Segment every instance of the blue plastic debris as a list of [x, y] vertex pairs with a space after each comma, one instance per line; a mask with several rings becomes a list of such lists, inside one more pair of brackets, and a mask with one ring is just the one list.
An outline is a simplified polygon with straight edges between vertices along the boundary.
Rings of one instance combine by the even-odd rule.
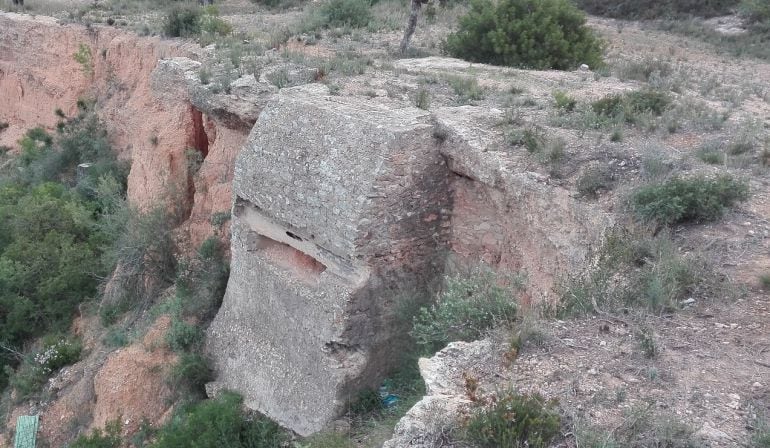
[[396, 406], [400, 398], [397, 395], [389, 393], [387, 386], [384, 383], [379, 389], [379, 397], [380, 395], [382, 405], [386, 408], [390, 408]]

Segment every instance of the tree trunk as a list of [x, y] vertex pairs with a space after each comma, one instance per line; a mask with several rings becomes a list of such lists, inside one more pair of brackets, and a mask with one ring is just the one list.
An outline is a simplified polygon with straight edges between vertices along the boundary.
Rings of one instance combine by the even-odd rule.
[[405, 31], [404, 36], [400, 45], [400, 52], [403, 56], [406, 54], [411, 38], [415, 31], [417, 22], [422, 4], [422, 0], [411, 0], [410, 11], [407, 27]]

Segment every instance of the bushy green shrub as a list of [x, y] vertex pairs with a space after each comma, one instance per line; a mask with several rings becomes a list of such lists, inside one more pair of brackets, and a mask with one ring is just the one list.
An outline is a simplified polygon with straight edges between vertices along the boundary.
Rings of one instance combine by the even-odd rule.
[[770, 22], [770, 3], [766, 0], [742, 0], [738, 9], [741, 16], [745, 18], [748, 23], [752, 24], [766, 22]]
[[172, 350], [176, 352], [181, 352], [193, 350], [203, 341], [203, 331], [196, 325], [190, 324], [178, 318], [174, 318], [168, 331], [165, 337], [167, 343]]
[[205, 384], [213, 380], [213, 373], [206, 358], [196, 353], [182, 353], [176, 365], [172, 368], [171, 377], [172, 382], [177, 392], [186, 394], [193, 397], [205, 397]]
[[473, 0], [469, 13], [460, 19], [459, 30], [447, 37], [446, 50], [453, 56], [475, 62], [489, 63], [496, 65], [543, 69], [555, 69], [566, 70], [575, 68], [583, 63], [595, 68], [602, 64], [602, 43], [585, 24], [585, 15], [567, 0], [500, 0], [496, 2], [489, 0]]
[[371, 10], [371, 2], [368, 0], [330, 0], [321, 7], [320, 12], [323, 24], [328, 27], [340, 27], [349, 26], [355, 28], [362, 28], [367, 26], [373, 18]]
[[423, 307], [414, 318], [411, 334], [419, 345], [428, 353], [432, 353], [453, 341], [472, 341], [480, 338], [488, 330], [497, 325], [512, 323], [516, 317], [517, 308], [513, 289], [497, 285], [498, 280], [491, 272], [480, 272], [468, 277], [448, 277], [445, 281], [445, 286], [436, 303], [428, 308]]
[[[703, 17], [711, 17], [730, 14], [733, 9], [737, 6], [740, 0], [644, 0], [628, 1], [606, 0], [577, 0], [576, 5], [591, 14], [616, 18], [636, 20], [641, 19], [652, 19], [666, 17], [675, 17], [683, 15], [691, 15]], [[755, 0], [759, 3], [764, 0]]]
[[180, 266], [176, 281], [177, 295], [181, 302], [182, 307], [181, 312], [185, 315], [192, 316], [202, 321], [206, 321], [211, 318], [219, 307], [223, 298], [229, 275], [229, 267], [226, 261], [223, 244], [219, 238], [211, 237], [203, 242], [198, 250], [198, 255], [195, 259]]
[[671, 98], [666, 94], [659, 91], [647, 89], [623, 94], [612, 94], [599, 99], [591, 103], [591, 107], [594, 113], [601, 118], [623, 122], [634, 123], [638, 121], [639, 116], [643, 114], [650, 114], [654, 116], [661, 116], [671, 103]]
[[572, 112], [577, 104], [577, 100], [570, 96], [565, 92], [559, 90], [555, 90], [552, 94], [558, 109], [562, 109], [568, 112]]
[[539, 395], [523, 395], [513, 392], [508, 392], [497, 397], [491, 406], [479, 410], [471, 416], [466, 428], [466, 438], [476, 446], [484, 448], [497, 448], [501, 447], [518, 448], [545, 448], [550, 446], [550, 442], [560, 434], [561, 420], [555, 408], [555, 402], [548, 402]]
[[612, 184], [612, 177], [610, 172], [606, 169], [599, 167], [588, 167], [576, 181], [576, 188], [582, 196], [590, 198], [597, 198], [599, 190], [608, 190]]
[[193, 6], [175, 6], [170, 9], [165, 18], [163, 26], [164, 34], [169, 37], [193, 37], [199, 35], [201, 31], [201, 21], [202, 13], [201, 9]]
[[200, 29], [202, 33], [207, 33], [211, 35], [227, 36], [232, 33], [233, 29], [229, 23], [219, 17], [219, 11], [215, 6], [212, 5], [205, 7], [202, 15], [200, 17]]
[[86, 436], [82, 435], [75, 440], [69, 447], [72, 448], [119, 448], [122, 446], [121, 431], [121, 424], [120, 420], [116, 420], [107, 423], [104, 431], [97, 428], [92, 431], [91, 434]]
[[156, 448], [217, 448], [221, 447], [236, 448], [281, 448], [286, 440], [286, 435], [277, 424], [261, 416], [245, 417], [241, 409], [242, 397], [229, 392], [223, 392], [216, 399], [204, 401], [195, 405], [184, 414], [175, 416], [167, 425], [160, 430], [157, 440], [151, 447]]
[[730, 207], [737, 202], [746, 200], [748, 196], [748, 185], [744, 182], [735, 180], [730, 175], [726, 175], [711, 179], [703, 177], [683, 178], [674, 178], [662, 183], [645, 186], [633, 193], [631, 200], [633, 210], [641, 219], [667, 225], [691, 221], [699, 222], [715, 220], [722, 216], [726, 208]]

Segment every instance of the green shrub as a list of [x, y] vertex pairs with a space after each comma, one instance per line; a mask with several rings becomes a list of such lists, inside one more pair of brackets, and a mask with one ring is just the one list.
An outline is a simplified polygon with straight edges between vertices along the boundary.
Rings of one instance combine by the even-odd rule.
[[432, 353], [453, 341], [472, 341], [480, 338], [488, 330], [497, 325], [510, 324], [516, 319], [517, 307], [512, 289], [498, 286], [496, 277], [488, 272], [479, 272], [472, 276], [466, 277], [446, 277], [444, 289], [435, 304], [428, 308], [423, 307], [414, 318], [411, 334], [419, 345], [427, 353]]
[[687, 179], [679, 178], [674, 178], [662, 183], [645, 186], [633, 193], [631, 200], [633, 210], [641, 219], [667, 225], [691, 221], [699, 222], [715, 220], [722, 216], [726, 208], [730, 207], [737, 202], [746, 200], [748, 196], [748, 186], [745, 182], [737, 181], [728, 175], [712, 179], [697, 177]]
[[219, 13], [216, 7], [212, 5], [205, 7], [203, 14], [199, 17], [200, 25], [200, 29], [202, 33], [207, 33], [211, 35], [227, 36], [232, 33], [233, 29], [230, 24], [219, 17]]
[[[616, 0], [576, 0], [577, 5], [591, 14], [616, 18], [636, 20], [641, 19], [651, 19], [665, 17], [674, 17], [682, 15], [692, 15], [704, 17], [711, 17], [730, 14], [733, 8], [738, 4], [739, 0], [640, 0], [629, 2], [620, 2]], [[759, 3], [764, 0], [755, 0]]]
[[770, 22], [770, 3], [765, 0], [742, 0], [738, 9], [741, 16], [750, 24], [766, 22]]
[[469, 104], [474, 101], [478, 101], [484, 99], [484, 92], [483, 88], [479, 86], [478, 82], [475, 78], [471, 77], [456, 75], [458, 76], [448, 76], [445, 78], [454, 91], [459, 97], [459, 102], [462, 104]]
[[[112, 220], [115, 212], [106, 196], [107, 189], [99, 186], [110, 186], [110, 194], [120, 198], [125, 194], [125, 171], [112, 152], [103, 126], [85, 101], [79, 101], [80, 113], [74, 118], [63, 122], [56, 134], [52, 135], [40, 128], [30, 129], [21, 140], [21, 154], [11, 161], [14, 169], [4, 172], [0, 184], [0, 319], [0, 341], [18, 351], [32, 340], [48, 333], [66, 333], [77, 306], [97, 294], [98, 278], [106, 277], [110, 269], [100, 262], [102, 255], [117, 236], [105, 223]], [[17, 388], [34, 391], [39, 380], [48, 374], [31, 360], [22, 364], [15, 380]], [[57, 357], [47, 368], [53, 370], [77, 358], [76, 344], [67, 342], [56, 349]], [[0, 390], [6, 386], [9, 372], [21, 364], [21, 359], [2, 352], [0, 356]], [[84, 173], [77, 173], [77, 164], [91, 162], [91, 167]], [[44, 346], [51, 346], [59, 341], [44, 341]]]
[[217, 212], [213, 213], [210, 220], [210, 224], [215, 228], [220, 229], [227, 222], [231, 220], [231, 212], [227, 211], [222, 212]]
[[131, 210], [124, 203], [121, 212], [115, 216], [124, 218], [107, 224], [116, 227], [113, 231], [116, 235], [109, 248], [104, 252], [102, 263], [106, 266], [115, 268], [108, 288], [102, 298], [100, 314], [107, 325], [113, 322], [123, 313], [144, 305], [154, 298], [156, 292], [173, 283], [176, 276], [177, 260], [174, 254], [175, 247], [172, 233], [173, 227], [173, 218], [165, 207], [158, 207], [142, 214], [136, 210]]
[[181, 265], [176, 281], [177, 291], [177, 296], [181, 301], [183, 315], [193, 316], [203, 323], [212, 317], [221, 303], [229, 275], [229, 269], [225, 259], [224, 247], [220, 239], [212, 237], [204, 241], [198, 251], [198, 255], [196, 259]]
[[43, 339], [43, 348], [34, 358], [35, 363], [39, 365], [45, 373], [49, 374], [54, 372], [65, 366], [75, 363], [79, 360], [82, 349], [82, 343], [76, 339], [68, 339], [63, 337], [49, 336]]
[[608, 190], [612, 184], [612, 178], [610, 173], [606, 169], [599, 167], [590, 167], [583, 172], [576, 182], [576, 186], [577, 190], [582, 196], [590, 198], [597, 198], [599, 190]]
[[651, 359], [656, 357], [660, 354], [660, 349], [657, 343], [654, 333], [652, 329], [648, 327], [644, 327], [639, 330], [636, 334], [641, 350], [645, 357]]
[[659, 117], [667, 108], [671, 102], [669, 95], [660, 91], [647, 89], [645, 90], [635, 91], [625, 94], [630, 110], [636, 113], [651, 113]]
[[713, 147], [709, 146], [704, 146], [697, 151], [697, 157], [704, 162], [708, 164], [715, 165], [719, 165], [723, 164], [725, 160], [725, 156], [723, 152]]
[[330, 0], [320, 8], [320, 12], [323, 24], [328, 27], [340, 27], [349, 26], [355, 28], [362, 28], [367, 26], [373, 18], [370, 8], [371, 4], [369, 0]]
[[624, 113], [626, 106], [623, 95], [613, 94], [599, 99], [591, 103], [592, 110], [598, 115], [608, 117], [614, 117]]
[[129, 337], [125, 329], [120, 327], [111, 327], [103, 338], [103, 343], [107, 346], [112, 348], [121, 347], [128, 345], [129, 341]]
[[90, 435], [78, 437], [69, 447], [72, 448], [119, 448], [122, 446], [121, 431], [121, 423], [119, 419], [108, 423], [103, 431], [98, 428], [93, 430]]
[[546, 402], [540, 395], [521, 395], [514, 392], [509, 392], [498, 397], [489, 408], [477, 411], [468, 421], [466, 429], [466, 439], [475, 445], [484, 448], [497, 448], [501, 447], [518, 448], [546, 448], [550, 446], [550, 442], [560, 434], [561, 420], [556, 410], [554, 402]]
[[419, 88], [417, 92], [415, 98], [415, 106], [419, 108], [424, 110], [428, 110], [430, 106], [430, 94], [428, 90], [423, 88]]
[[151, 447], [156, 448], [217, 448], [221, 447], [236, 448], [281, 448], [287, 439], [286, 435], [277, 424], [261, 416], [247, 417], [243, 415], [241, 408], [242, 399], [238, 395], [228, 392], [224, 392], [214, 400], [207, 400], [195, 405], [184, 414], [175, 416], [169, 423], [160, 430], [157, 440]]
[[770, 448], [770, 421], [767, 420], [766, 416], [763, 415], [756, 418], [752, 426], [755, 428], [752, 434], [750, 446], [756, 448]]
[[163, 26], [164, 34], [169, 37], [193, 37], [199, 35], [201, 31], [201, 22], [202, 12], [200, 8], [189, 6], [175, 6], [170, 9], [165, 18]]
[[445, 49], [453, 56], [471, 61], [498, 65], [542, 69], [550, 68], [564, 70], [572, 69], [584, 63], [594, 68], [602, 64], [602, 43], [585, 24], [585, 16], [567, 0], [500, 0], [496, 2], [489, 0], [472, 0], [469, 13], [461, 18], [458, 31], [448, 36]]
[[199, 354], [191, 353], [182, 353], [176, 365], [172, 368], [171, 375], [171, 381], [177, 391], [195, 397], [205, 397], [205, 384], [213, 380], [213, 373], [207, 360]]
[[172, 350], [176, 352], [181, 352], [193, 350], [199, 346], [203, 339], [203, 332], [198, 326], [188, 323], [178, 318], [174, 318], [168, 331], [165, 337], [167, 343]]
[[570, 96], [565, 92], [559, 90], [555, 90], [552, 94], [554, 98], [557, 108], [570, 112], [574, 110], [577, 103], [577, 100]]
[[638, 121], [640, 115], [645, 114], [651, 114], [655, 116], [661, 116], [671, 103], [670, 97], [665, 93], [653, 90], [641, 90], [622, 94], [611, 94], [593, 102], [591, 106], [594, 113], [603, 118], [615, 121], [625, 121], [630, 123], [634, 123]]

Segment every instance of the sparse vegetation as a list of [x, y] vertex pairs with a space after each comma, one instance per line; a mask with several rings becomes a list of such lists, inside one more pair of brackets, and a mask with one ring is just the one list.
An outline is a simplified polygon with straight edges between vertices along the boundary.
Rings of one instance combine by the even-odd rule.
[[421, 88], [416, 93], [415, 103], [416, 107], [424, 110], [428, 110], [430, 106], [430, 94], [428, 90]]
[[83, 435], [77, 438], [70, 446], [70, 448], [118, 448], [122, 446], [121, 430], [122, 425], [120, 420], [112, 420], [114, 421], [108, 422], [104, 430], [99, 429], [95, 429], [88, 435]]
[[[594, 266], [589, 272], [567, 279], [562, 286], [563, 302], [560, 315], [575, 315], [598, 312], [610, 312], [629, 306], [648, 310], [657, 314], [676, 310], [681, 307], [680, 302], [689, 297], [719, 293], [725, 294], [728, 287], [710, 265], [695, 253], [684, 254], [679, 252], [665, 231], [653, 236], [640, 229], [616, 229], [607, 236], [604, 245], [595, 258]], [[624, 278], [624, 282], [617, 282], [617, 278]]]
[[496, 2], [488, 0], [474, 0], [467, 15], [460, 18], [459, 30], [447, 38], [446, 49], [453, 56], [471, 61], [507, 66], [540, 69], [550, 68], [564, 70], [572, 69], [583, 63], [595, 68], [602, 64], [602, 43], [585, 24], [585, 16], [567, 0], [503, 0]]
[[591, 105], [594, 113], [601, 117], [617, 122], [625, 121], [629, 123], [638, 123], [644, 114], [649, 114], [653, 116], [661, 116], [671, 103], [669, 96], [665, 93], [653, 90], [643, 90], [626, 93], [622, 95], [618, 94], [610, 95], [595, 101]]
[[660, 351], [655, 335], [652, 329], [648, 327], [643, 327], [637, 331], [636, 335], [641, 349], [645, 357], [651, 359], [656, 357], [659, 355]]
[[459, 97], [459, 102], [462, 104], [469, 104], [474, 101], [478, 101], [484, 98], [484, 90], [479, 85], [477, 80], [472, 77], [461, 76], [449, 76], [445, 78], [454, 91]]
[[84, 73], [89, 76], [93, 74], [94, 69], [91, 50], [87, 45], [80, 43], [77, 51], [73, 55], [74, 60], [80, 64]]

